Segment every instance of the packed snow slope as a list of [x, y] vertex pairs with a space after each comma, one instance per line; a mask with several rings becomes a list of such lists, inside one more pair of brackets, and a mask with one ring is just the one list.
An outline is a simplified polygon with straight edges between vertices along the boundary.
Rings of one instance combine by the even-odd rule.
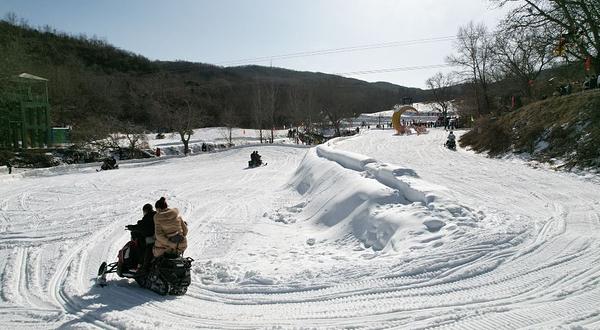
[[[0, 328], [5, 329], [265, 329], [351, 328], [456, 329], [600, 329], [600, 185], [595, 181], [503, 160], [491, 159], [465, 150], [449, 151], [442, 146], [447, 133], [434, 129], [424, 135], [397, 136], [390, 130], [366, 131], [313, 148], [290, 145], [255, 145], [218, 152], [124, 164], [118, 170], [97, 172], [92, 167], [68, 167], [0, 176]], [[190, 229], [187, 256], [194, 258], [192, 284], [184, 297], [164, 297], [139, 287], [134, 281], [111, 276], [106, 288], [95, 286], [94, 278], [101, 261], [114, 261], [120, 247], [129, 239], [124, 226], [141, 218], [141, 206], [162, 196], [180, 210]], [[246, 168], [252, 150], [258, 150], [268, 166], [251, 169]]]

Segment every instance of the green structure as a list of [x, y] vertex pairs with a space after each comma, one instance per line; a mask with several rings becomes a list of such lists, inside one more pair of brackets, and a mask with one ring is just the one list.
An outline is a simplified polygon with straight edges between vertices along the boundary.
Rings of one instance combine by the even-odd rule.
[[0, 146], [18, 149], [19, 148], [48, 148], [52, 147], [50, 105], [48, 102], [48, 90], [47, 79], [35, 76], [27, 73], [23, 73], [10, 79], [11, 90], [5, 93], [0, 96]]
[[53, 145], [63, 145], [68, 144], [69, 138], [69, 134], [70, 130], [69, 128], [53, 127], [52, 130], [52, 135], [51, 137]]

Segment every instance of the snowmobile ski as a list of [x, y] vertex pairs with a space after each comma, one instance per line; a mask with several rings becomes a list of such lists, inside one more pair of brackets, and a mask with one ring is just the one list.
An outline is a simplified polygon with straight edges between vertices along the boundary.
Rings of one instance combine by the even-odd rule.
[[97, 283], [99, 286], [103, 287], [107, 285], [107, 272], [106, 274], [107, 267], [107, 263], [105, 262], [103, 262], [100, 267], [98, 272]]
[[250, 166], [246, 168], [248, 169], [251, 169], [261, 167], [263, 167], [267, 165], [267, 163], [262, 163], [262, 164], [254, 166]]

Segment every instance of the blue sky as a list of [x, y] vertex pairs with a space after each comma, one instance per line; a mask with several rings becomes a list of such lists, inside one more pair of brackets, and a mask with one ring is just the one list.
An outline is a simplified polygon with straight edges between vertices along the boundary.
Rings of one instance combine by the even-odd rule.
[[[34, 27], [47, 25], [71, 34], [85, 33], [88, 37], [97, 36], [120, 48], [137, 53], [153, 60], [183, 60], [223, 65], [257, 64], [298, 70], [341, 74], [368, 81], [385, 81], [406, 86], [424, 88], [424, 81], [441, 69], [402, 70], [404, 68], [444, 64], [444, 57], [452, 52], [452, 42], [448, 39], [432, 42], [421, 42], [402, 45], [397, 45], [402, 42], [455, 36], [459, 26], [467, 24], [471, 20], [484, 22], [492, 29], [503, 13], [490, 8], [485, 0], [290, 0], [108, 0], [0, 0], [0, 13], [3, 17], [10, 10]], [[230, 62], [265, 57], [379, 44], [396, 43], [393, 47], [378, 46], [371, 49], [269, 60]], [[346, 75], [353, 72], [382, 70], [391, 72]]]

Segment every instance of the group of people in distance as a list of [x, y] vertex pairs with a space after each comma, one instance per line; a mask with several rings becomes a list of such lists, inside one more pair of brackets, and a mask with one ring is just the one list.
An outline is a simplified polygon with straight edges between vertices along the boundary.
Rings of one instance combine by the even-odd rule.
[[180, 254], [184, 252], [187, 247], [187, 236], [188, 230], [187, 225], [179, 213], [178, 208], [169, 208], [165, 198], [161, 197], [155, 204], [156, 212], [153, 208], [151, 204], [145, 204], [142, 209], [143, 214], [143, 218], [134, 225], [129, 225], [125, 227], [130, 230], [133, 240], [137, 239], [138, 253], [138, 269], [131, 270], [140, 275], [148, 272], [150, 264], [153, 258], [161, 256], [165, 254]]

